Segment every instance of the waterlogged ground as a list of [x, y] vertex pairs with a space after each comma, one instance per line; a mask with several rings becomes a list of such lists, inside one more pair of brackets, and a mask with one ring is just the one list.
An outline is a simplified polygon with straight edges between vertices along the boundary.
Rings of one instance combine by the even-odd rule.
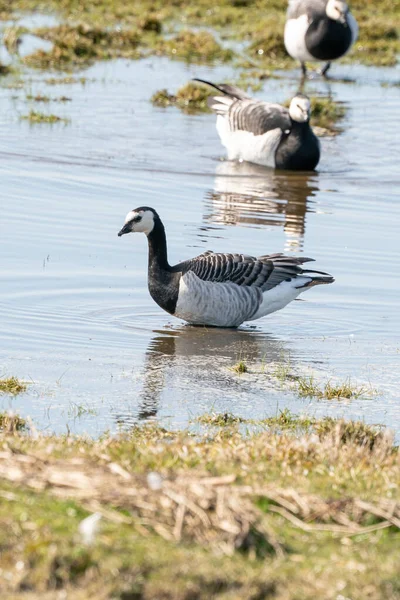
[[[399, 431], [400, 402], [398, 380], [400, 351], [398, 223], [400, 219], [398, 134], [399, 76], [397, 69], [336, 65], [332, 75], [350, 78], [355, 82], [309, 80], [305, 92], [344, 101], [347, 111], [341, 135], [322, 139], [322, 159], [317, 174], [291, 174], [226, 162], [215, 129], [215, 118], [212, 114], [187, 115], [174, 108], [155, 108], [149, 100], [154, 92], [165, 87], [173, 91], [195, 76], [221, 81], [232, 78], [231, 67], [191, 67], [154, 56], [140, 61], [119, 60], [95, 65], [77, 75], [86, 77], [86, 83], [49, 85], [50, 74], [31, 71], [22, 88], [14, 87], [15, 77], [2, 77], [0, 90], [1, 260], [0, 285], [0, 375], [15, 375], [30, 382], [27, 392], [15, 397], [0, 395], [0, 410], [10, 408], [32, 418], [38, 428], [58, 432], [69, 430], [97, 435], [106, 430], [114, 431], [143, 419], [157, 417], [163, 423], [183, 427], [193, 416], [211, 410], [255, 418], [273, 415], [287, 407], [295, 413], [357, 417], [371, 423], [385, 423]], [[316, 268], [335, 274], [336, 284], [315, 289], [280, 313], [236, 330], [192, 328], [167, 315], [152, 302], [147, 291], [147, 250], [145, 236], [116, 237], [127, 211], [142, 204], [156, 207], [166, 224], [171, 262], [177, 262], [208, 249], [262, 254], [283, 251], [317, 258]], [[319, 382], [347, 380], [366, 387], [364, 396], [348, 401], [304, 399], [273, 375], [282, 367], [301, 376], [313, 373]], [[259, 97], [274, 101], [286, 101], [299, 87], [299, 72], [293, 71], [265, 81]], [[27, 94], [72, 99], [38, 106], [41, 112], [55, 114], [68, 122], [33, 125], [21, 118], [39, 105], [26, 99]], [[250, 371], [240, 376], [229, 368], [244, 359]]]

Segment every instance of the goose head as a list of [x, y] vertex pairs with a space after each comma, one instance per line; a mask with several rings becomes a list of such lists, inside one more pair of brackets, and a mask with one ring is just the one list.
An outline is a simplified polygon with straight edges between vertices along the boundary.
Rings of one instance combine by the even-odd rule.
[[311, 112], [311, 106], [310, 101], [308, 97], [302, 94], [298, 93], [291, 101], [289, 109], [289, 113], [291, 120], [300, 123], [304, 123], [309, 121]]
[[347, 3], [343, 0], [328, 0], [326, 7], [326, 15], [331, 19], [335, 21], [339, 21], [340, 23], [345, 24], [346, 22], [347, 14], [349, 10]]
[[118, 234], [119, 237], [125, 234], [133, 232], [139, 232], [144, 233], [148, 236], [153, 230], [156, 222], [159, 218], [157, 212], [153, 209], [149, 207], [139, 207], [127, 213], [124, 225], [121, 229]]

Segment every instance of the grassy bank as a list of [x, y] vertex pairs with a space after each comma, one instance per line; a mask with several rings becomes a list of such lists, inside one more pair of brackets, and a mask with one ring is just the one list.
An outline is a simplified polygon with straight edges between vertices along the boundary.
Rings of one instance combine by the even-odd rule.
[[[9, 20], [24, 12], [37, 11], [58, 15], [61, 25], [39, 28], [34, 32], [39, 36], [54, 43], [51, 51], [37, 51], [26, 59], [29, 65], [48, 68], [72, 68], [97, 59], [125, 56], [133, 59], [148, 54], [166, 55], [183, 60], [200, 62], [240, 60], [242, 64], [263, 69], [291, 68], [295, 63], [287, 56], [283, 43], [283, 29], [285, 20], [286, 2], [274, 0], [222, 0], [217, 5], [210, 0], [200, 0], [194, 4], [179, 0], [164, 3], [160, 0], [140, 0], [128, 3], [121, 0], [99, 0], [95, 2], [84, 0], [78, 3], [74, 0], [42, 0], [39, 4], [32, 0], [17, 0], [12, 3], [0, 0], [0, 18]], [[360, 25], [360, 37], [347, 60], [379, 65], [395, 65], [399, 51], [399, 13], [397, 3], [386, 0], [369, 1], [353, 0], [352, 9]], [[15, 40], [15, 29], [7, 33], [5, 38]], [[211, 33], [210, 28], [216, 32], [217, 36]], [[232, 51], [232, 42], [236, 50]]]
[[230, 415], [204, 415], [185, 432], [168, 431], [155, 425], [135, 428], [128, 434], [97, 440], [25, 433], [4, 417], [0, 440], [0, 587], [8, 598], [55, 598], [55, 592], [65, 598], [257, 599], [304, 600], [310, 598], [399, 599], [398, 546], [400, 539], [399, 455], [389, 432], [360, 423], [302, 418], [282, 412], [278, 417], [249, 423]]

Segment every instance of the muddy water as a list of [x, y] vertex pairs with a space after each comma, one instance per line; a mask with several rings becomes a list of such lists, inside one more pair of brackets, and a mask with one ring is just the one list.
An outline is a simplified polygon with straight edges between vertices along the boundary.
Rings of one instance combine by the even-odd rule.
[[[71, 120], [66, 124], [32, 126], [19, 118], [30, 111], [25, 89], [0, 88], [1, 263], [0, 278], [0, 375], [16, 375], [31, 382], [27, 392], [13, 399], [0, 396], [0, 409], [11, 408], [31, 417], [38, 428], [54, 431], [88, 432], [95, 435], [153, 417], [180, 427], [195, 415], [211, 409], [260, 418], [287, 407], [297, 413], [341, 415], [387, 424], [399, 430], [398, 372], [400, 365], [399, 273], [399, 229], [400, 211], [397, 124], [400, 89], [389, 84], [398, 80], [397, 70], [336, 66], [333, 74], [350, 77], [355, 83], [308, 81], [306, 93], [330, 94], [349, 106], [341, 136], [322, 139], [322, 160], [317, 174], [292, 174], [224, 162], [212, 115], [187, 116], [175, 109], [155, 109], [148, 101], [154, 91], [164, 87], [175, 89], [194, 76], [220, 81], [233, 75], [228, 68], [193, 68], [158, 58], [134, 62], [120, 61], [98, 64], [84, 72], [87, 84], [50, 86], [34, 71], [27, 92], [70, 97], [71, 102], [38, 107]], [[139, 205], [155, 206], [166, 224], [171, 262], [182, 260], [208, 249], [256, 254], [285, 251], [317, 258], [316, 268], [335, 274], [336, 284], [312, 290], [283, 311], [235, 331], [192, 328], [162, 312], [149, 297], [146, 278], [147, 252], [145, 236], [116, 237], [127, 211]], [[348, 378], [377, 390], [378, 394], [345, 402], [302, 399], [266, 374], [282, 362], [300, 374], [314, 373], [320, 382]], [[298, 89], [298, 73], [293, 72], [281, 79], [267, 80], [260, 97], [281, 102]], [[240, 358], [245, 358], [252, 372], [239, 377], [229, 369]]]

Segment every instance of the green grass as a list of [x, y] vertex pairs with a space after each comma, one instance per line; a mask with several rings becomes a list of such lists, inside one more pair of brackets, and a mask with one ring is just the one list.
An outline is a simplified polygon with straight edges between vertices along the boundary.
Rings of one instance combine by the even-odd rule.
[[187, 62], [211, 63], [216, 61], [225, 62], [230, 61], [234, 55], [233, 51], [228, 49], [224, 49], [216, 40], [212, 33], [205, 31], [199, 31], [183, 30], [171, 38], [160, 38], [155, 46], [155, 52], [159, 55], [165, 55], [171, 58], [176, 59], [183, 60]]
[[234, 365], [231, 368], [232, 371], [240, 375], [248, 372], [248, 368], [247, 364], [245, 360], [241, 359]]
[[[248, 422], [234, 415], [204, 415], [197, 420], [202, 424], [215, 425], [204, 433], [168, 431], [155, 425], [136, 427], [129, 433], [115, 437], [105, 435], [99, 440], [69, 436], [38, 436], [0, 431], [0, 584], [3, 596], [11, 599], [50, 599], [63, 594], [78, 599], [164, 598], [168, 600], [266, 598], [277, 600], [337, 600], [340, 596], [354, 600], [398, 600], [398, 557], [400, 505], [400, 476], [398, 451], [387, 431], [356, 422], [327, 419], [313, 419], [284, 412], [261, 422], [250, 420], [257, 428], [241, 433], [238, 424]], [[102, 516], [90, 544], [80, 534], [82, 520], [96, 512]], [[161, 482], [156, 488], [150, 486], [150, 473]]]
[[311, 397], [330, 400], [335, 399], [344, 399], [357, 398], [365, 394], [368, 390], [364, 387], [358, 386], [352, 384], [350, 378], [341, 383], [333, 384], [330, 380], [321, 386], [316, 382], [313, 376], [297, 377], [297, 390], [300, 396], [307, 397]]
[[332, 100], [331, 98], [315, 97], [311, 97], [311, 121], [312, 125], [326, 129], [332, 132], [336, 133], [340, 130], [338, 125], [344, 117], [346, 113], [346, 108], [344, 104], [340, 102]]
[[21, 120], [26, 120], [30, 122], [28, 123], [34, 124], [38, 124], [47, 123], [47, 124], [64, 123], [65, 124], [69, 122], [69, 120], [65, 118], [60, 117], [54, 114], [41, 113], [32, 109], [27, 115], [20, 116]]
[[108, 59], [119, 57], [130, 58], [138, 58], [137, 46], [139, 38], [136, 31], [121, 29], [114, 31], [84, 24], [74, 25], [65, 24], [55, 27], [35, 29], [35, 35], [53, 43], [52, 49], [48, 51], [40, 49], [25, 57], [24, 61], [28, 66], [48, 69], [50, 68], [63, 69], [75, 66], [77, 67], [89, 64], [95, 60]]
[[209, 111], [207, 103], [207, 100], [212, 93], [210, 89], [200, 85], [191, 82], [178, 89], [177, 94], [171, 94], [165, 89], [157, 91], [151, 98], [151, 102], [156, 106], [165, 108], [171, 106], [175, 106], [187, 113], [205, 112]]
[[17, 395], [18, 394], [26, 391], [27, 387], [27, 383], [13, 376], [6, 378], [0, 378], [0, 393], [5, 393], [13, 395]]
[[[221, 0], [217, 6], [210, 0], [199, 0], [195, 4], [181, 0], [166, 3], [162, 0], [139, 0], [129, 3], [122, 0], [98, 0], [94, 2], [87, 0], [78, 3], [74, 0], [42, 0], [39, 7], [43, 13], [56, 13], [63, 23], [54, 27], [40, 29], [35, 33], [54, 42], [54, 48], [49, 52], [38, 51], [27, 58], [28, 65], [43, 68], [69, 69], [90, 63], [94, 60], [107, 59], [119, 56], [135, 58], [152, 54], [165, 55], [187, 61], [205, 63], [217, 61], [237, 61], [238, 57], [230, 48], [233, 42], [240, 42], [244, 49], [239, 63], [247, 69], [257, 68], [266, 71], [281, 68], [293, 68], [296, 64], [286, 53], [283, 43], [283, 30], [285, 19], [286, 4], [280, 0], [261, 0], [257, 2], [242, 0]], [[355, 0], [350, 4], [360, 26], [359, 40], [344, 61], [387, 66], [396, 64], [399, 51], [399, 32], [400, 26], [397, 4], [389, 0], [366, 1]], [[11, 3], [3, 0], [0, 4], [0, 18], [10, 20], [22, 13], [37, 10], [38, 4], [33, 0], [16, 0]], [[10, 43], [17, 42], [18, 36], [10, 36]], [[186, 29], [179, 29], [183, 22]], [[218, 31], [218, 38], [211, 31]]]

